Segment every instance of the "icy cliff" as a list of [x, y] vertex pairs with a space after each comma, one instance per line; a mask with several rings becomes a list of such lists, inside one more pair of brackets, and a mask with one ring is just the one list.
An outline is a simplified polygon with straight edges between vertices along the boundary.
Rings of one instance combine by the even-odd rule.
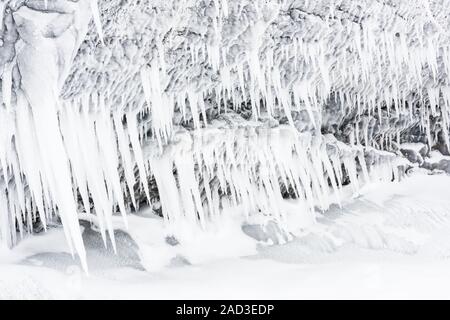
[[444, 156], [449, 153], [450, 61], [450, 0], [360, 0], [250, 0], [173, 0], [169, 1], [107, 0], [0, 0], [0, 72], [1, 76], [0, 137], [0, 234], [2, 243], [12, 246], [27, 233], [60, 217], [69, 244], [87, 267], [78, 218], [94, 215], [105, 242], [109, 236], [114, 248], [113, 215], [122, 214], [126, 226], [127, 214], [148, 205], [176, 230], [187, 224], [204, 229], [229, 207], [240, 207], [246, 220], [262, 216], [275, 221], [282, 227], [290, 225], [283, 204], [288, 199], [296, 199], [299, 215], [314, 216], [334, 203], [340, 204], [342, 186], [349, 184], [355, 194], [359, 186], [377, 180], [398, 180], [413, 166], [450, 171]]

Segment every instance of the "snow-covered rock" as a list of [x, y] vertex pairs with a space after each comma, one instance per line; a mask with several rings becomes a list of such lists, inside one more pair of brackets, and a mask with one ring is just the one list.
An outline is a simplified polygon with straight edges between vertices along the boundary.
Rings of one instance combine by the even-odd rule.
[[434, 170], [446, 172], [448, 174], [450, 174], [450, 156], [446, 156], [442, 155], [439, 151], [432, 151], [429, 157], [424, 160], [423, 166], [428, 169], [430, 170]]
[[422, 165], [424, 162], [424, 157], [426, 157], [428, 152], [428, 148], [425, 144], [421, 143], [403, 143], [400, 147], [401, 152], [409, 161], [413, 163], [417, 163], [418, 165]]

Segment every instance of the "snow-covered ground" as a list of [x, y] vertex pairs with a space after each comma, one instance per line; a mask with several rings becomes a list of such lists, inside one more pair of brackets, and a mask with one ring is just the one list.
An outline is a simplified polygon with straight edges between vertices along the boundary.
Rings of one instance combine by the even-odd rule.
[[118, 229], [116, 236], [118, 252], [115, 256], [110, 248], [104, 249], [101, 237], [84, 222], [84, 235], [90, 272], [88, 276], [80, 269], [79, 261], [70, 257], [62, 229], [52, 229], [45, 234], [24, 239], [14, 250], [0, 249], [0, 298], [77, 299], [129, 298], [160, 299], [245, 299], [362, 298], [450, 298], [450, 199], [448, 195], [450, 177], [443, 174], [428, 175], [425, 171], [416, 173], [398, 183], [373, 184], [362, 189], [359, 195], [343, 203], [342, 208], [334, 207], [317, 217], [317, 221], [300, 231], [294, 239], [286, 243], [273, 245], [259, 244], [227, 220], [223, 221], [220, 230], [189, 237], [190, 241], [179, 241], [167, 237], [159, 219], [143, 216], [130, 216], [131, 237]]

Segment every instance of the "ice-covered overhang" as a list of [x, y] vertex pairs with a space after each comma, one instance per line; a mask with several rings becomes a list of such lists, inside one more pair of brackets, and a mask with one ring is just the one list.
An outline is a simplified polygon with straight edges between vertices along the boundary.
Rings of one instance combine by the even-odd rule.
[[[5, 71], [5, 88], [9, 86], [8, 71], [21, 75], [20, 66], [16, 72], [10, 63], [17, 51], [34, 41], [40, 44], [47, 40], [58, 52], [45, 58], [58, 66], [58, 96], [69, 101], [100, 95], [107, 97], [107, 105], [112, 109], [138, 109], [151, 108], [154, 114], [160, 113], [159, 107], [147, 102], [151, 95], [159, 95], [171, 113], [153, 124], [158, 135], [165, 140], [171, 133], [172, 114], [182, 113], [181, 119], [200, 125], [198, 114], [207, 109], [238, 109], [244, 105], [251, 105], [252, 116], [259, 117], [262, 108], [274, 117], [279, 111], [290, 120], [290, 111], [306, 110], [310, 122], [321, 121], [314, 116], [333, 96], [347, 113], [357, 107], [360, 115], [366, 111], [381, 114], [381, 108], [388, 105], [398, 116], [408, 106], [419, 103], [430, 106], [430, 113], [418, 114], [423, 120], [436, 113], [442, 98], [445, 105], [449, 102], [450, 38], [450, 0], [384, 1], [327, 0], [319, 1], [265, 1], [226, 0], [196, 1], [119, 1], [17, 0], [3, 2], [2, 46], [0, 50], [0, 63]], [[146, 78], [153, 79], [148, 85]], [[3, 95], [9, 96], [6, 88]]]
[[[58, 93], [63, 99], [70, 100], [89, 95], [104, 95], [110, 108], [145, 108], [146, 101], [141, 78], [159, 77], [158, 88], [147, 88], [153, 93], [167, 96], [169, 107], [182, 112], [184, 117], [198, 118], [196, 114], [204, 108], [201, 101], [207, 99], [214, 101], [213, 108], [230, 106], [237, 109], [244, 103], [251, 103], [253, 113], [259, 115], [261, 104], [270, 113], [275, 114], [276, 110], [314, 109], [323, 106], [331, 95], [336, 95], [344, 105], [376, 111], [379, 106], [393, 105], [397, 112], [407, 103], [412, 104], [418, 102], [430, 105], [434, 112], [441, 96], [448, 104], [450, 59], [450, 0], [384, 1], [327, 0], [319, 1], [248, 1], [242, 0], [180, 1], [24, 0], [2, 2], [3, 22], [0, 64], [6, 69], [18, 50], [31, 42], [51, 41], [60, 53], [46, 59], [60, 66], [58, 77]], [[193, 115], [187, 116], [184, 107], [186, 102]]]
[[[157, 88], [147, 88], [150, 93], [166, 96], [170, 107], [196, 122], [197, 114], [203, 109], [202, 100], [214, 101], [212, 108], [237, 107], [251, 103], [253, 115], [259, 116], [261, 105], [272, 115], [281, 109], [287, 116], [291, 110], [307, 109], [311, 119], [314, 111], [326, 104], [330, 95], [337, 96], [345, 107], [376, 111], [386, 104], [398, 113], [407, 104], [421, 103], [429, 105], [433, 114], [442, 97], [447, 105], [449, 99], [450, 31], [450, 0], [419, 1], [244, 1], [217, 0], [213, 1], [99, 1], [100, 19], [104, 44], [102, 46], [98, 30], [93, 22], [89, 34], [81, 46], [61, 94], [64, 99], [72, 99], [89, 93], [106, 95], [112, 108], [142, 108], [147, 104], [141, 78], [159, 79]], [[187, 116], [184, 107], [185, 101], [193, 116]]]
[[235, 204], [244, 203], [247, 212], [268, 211], [274, 215], [285, 193], [303, 199], [313, 211], [317, 202], [326, 208], [329, 190], [339, 190], [348, 178], [357, 186], [359, 175], [369, 182], [375, 164], [385, 163], [388, 180], [397, 169], [392, 155], [374, 150], [395, 150], [395, 142], [421, 141], [448, 153], [450, 90], [450, 0], [359, 1], [355, 0], [292, 1], [264, 0], [154, 0], [3, 0], [0, 4], [1, 29], [0, 56], [1, 91], [0, 126], [0, 223], [2, 238], [14, 244], [15, 228], [29, 228], [38, 215], [42, 221], [57, 213], [62, 219], [69, 242], [83, 258], [84, 253], [77, 219], [80, 206], [85, 213], [95, 212], [105, 240], [107, 229], [113, 239], [111, 216], [116, 208], [124, 215], [130, 206], [138, 207], [137, 194], [144, 194], [149, 201], [153, 193], [158, 194], [164, 217], [173, 221], [179, 215], [204, 223], [206, 217], [220, 210], [225, 195]]

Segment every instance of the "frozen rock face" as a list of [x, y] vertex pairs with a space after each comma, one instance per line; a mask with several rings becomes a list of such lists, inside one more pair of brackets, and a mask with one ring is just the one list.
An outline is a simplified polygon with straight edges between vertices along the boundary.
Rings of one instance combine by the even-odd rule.
[[[107, 96], [112, 108], [141, 108], [148, 104], [151, 112], [157, 114], [160, 108], [156, 102], [146, 104], [146, 96], [141, 84], [141, 75], [159, 80], [158, 88], [149, 87], [147, 98], [156, 101], [154, 95], [164, 92], [161, 103], [169, 105], [170, 113], [182, 113], [176, 120], [201, 125], [198, 114], [203, 109], [251, 109], [250, 113], [256, 120], [266, 113], [275, 118], [286, 117], [290, 123], [294, 122], [292, 112], [299, 112], [304, 123], [320, 121], [315, 113], [326, 105], [336, 100], [340, 115], [333, 117], [347, 136], [351, 133], [364, 143], [365, 131], [369, 131], [367, 144], [381, 144], [416, 124], [431, 128], [434, 117], [441, 117], [439, 108], [441, 96], [448, 103], [449, 40], [448, 1], [393, 1], [389, 2], [367, 1], [226, 1], [161, 1], [149, 6], [143, 3], [116, 1], [100, 2], [104, 38], [108, 45], [99, 47], [98, 33], [93, 31], [83, 44], [62, 93], [65, 98], [73, 98], [90, 92]], [[169, 133], [173, 117], [158, 117], [158, 123], [154, 123], [155, 134], [164, 137]], [[416, 107], [425, 104], [429, 105], [428, 112]]]
[[0, 142], [0, 232], [2, 241], [11, 246], [39, 220], [45, 226], [56, 215], [60, 217], [69, 243], [86, 267], [85, 254], [78, 222], [78, 214], [95, 215], [104, 241], [108, 235], [114, 245], [112, 215], [121, 213], [126, 221], [126, 213], [148, 204], [170, 224], [191, 224], [204, 228], [228, 207], [239, 207], [244, 217], [269, 216], [284, 228], [290, 224], [283, 204], [288, 197], [298, 200], [300, 214], [315, 216], [316, 212], [340, 201], [342, 186], [349, 184], [355, 193], [361, 184], [381, 179], [398, 179], [413, 162], [423, 166], [428, 153], [402, 148], [407, 143], [420, 143], [444, 153], [449, 152], [450, 60], [450, 2], [446, 0], [388, 1], [324, 0], [320, 1], [174, 0], [170, 1], [102, 0], [3, 0], [0, 4], [0, 71], [1, 77]]

